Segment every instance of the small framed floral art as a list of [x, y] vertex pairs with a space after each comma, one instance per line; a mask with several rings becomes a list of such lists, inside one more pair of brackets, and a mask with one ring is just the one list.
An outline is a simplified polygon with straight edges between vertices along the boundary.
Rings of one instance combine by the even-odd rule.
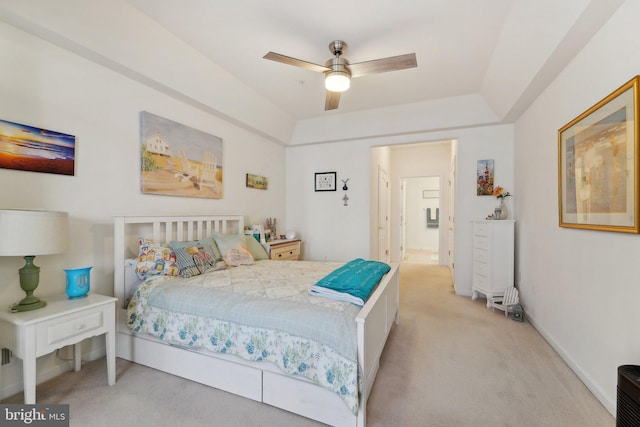
[[494, 160], [477, 160], [477, 195], [480, 196], [492, 195], [493, 191], [494, 181]]

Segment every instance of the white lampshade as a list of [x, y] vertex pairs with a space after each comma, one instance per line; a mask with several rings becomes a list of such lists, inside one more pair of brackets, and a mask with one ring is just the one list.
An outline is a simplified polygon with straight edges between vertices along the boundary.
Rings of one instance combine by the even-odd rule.
[[327, 73], [325, 79], [325, 87], [328, 91], [335, 92], [343, 92], [349, 89], [350, 85], [350, 78], [348, 74], [340, 71], [333, 71]]
[[0, 256], [33, 256], [60, 253], [67, 249], [69, 242], [68, 212], [29, 210], [20, 210], [8, 209], [0, 211]]

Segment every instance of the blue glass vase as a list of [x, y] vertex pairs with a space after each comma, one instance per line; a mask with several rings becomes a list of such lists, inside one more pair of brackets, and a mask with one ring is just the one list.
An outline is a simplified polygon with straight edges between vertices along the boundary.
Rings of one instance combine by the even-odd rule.
[[86, 297], [90, 289], [90, 271], [93, 267], [81, 267], [83, 268], [65, 269], [66, 275], [66, 292], [70, 299]]

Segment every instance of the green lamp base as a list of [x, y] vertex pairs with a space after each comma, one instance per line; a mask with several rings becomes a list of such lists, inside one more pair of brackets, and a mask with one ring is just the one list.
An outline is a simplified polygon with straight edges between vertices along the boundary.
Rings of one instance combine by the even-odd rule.
[[35, 296], [33, 294], [39, 283], [39, 276], [40, 268], [33, 264], [34, 256], [25, 256], [25, 265], [19, 271], [21, 289], [26, 293], [26, 297], [16, 304], [11, 307], [11, 312], [21, 312], [34, 310], [42, 308], [46, 306], [46, 302]]
[[36, 297], [31, 297], [38, 301], [27, 302], [23, 302], [30, 298], [26, 298], [18, 303], [14, 304], [11, 308], [11, 312], [22, 312], [34, 310], [42, 308], [47, 305], [46, 301], [41, 300]]

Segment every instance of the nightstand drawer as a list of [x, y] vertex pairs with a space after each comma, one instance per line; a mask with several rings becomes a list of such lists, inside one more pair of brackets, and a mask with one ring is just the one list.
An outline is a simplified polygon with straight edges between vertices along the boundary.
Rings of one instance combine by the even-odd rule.
[[65, 341], [68, 340], [70, 344], [78, 342], [82, 339], [102, 333], [106, 331], [104, 311], [95, 309], [78, 313], [70, 314], [38, 325], [36, 330], [37, 348], [38, 354], [46, 354], [51, 351], [65, 345]]
[[284, 244], [280, 245], [271, 247], [271, 251], [270, 258], [273, 260], [298, 260], [299, 256], [299, 242], [292, 242], [294, 243]]

